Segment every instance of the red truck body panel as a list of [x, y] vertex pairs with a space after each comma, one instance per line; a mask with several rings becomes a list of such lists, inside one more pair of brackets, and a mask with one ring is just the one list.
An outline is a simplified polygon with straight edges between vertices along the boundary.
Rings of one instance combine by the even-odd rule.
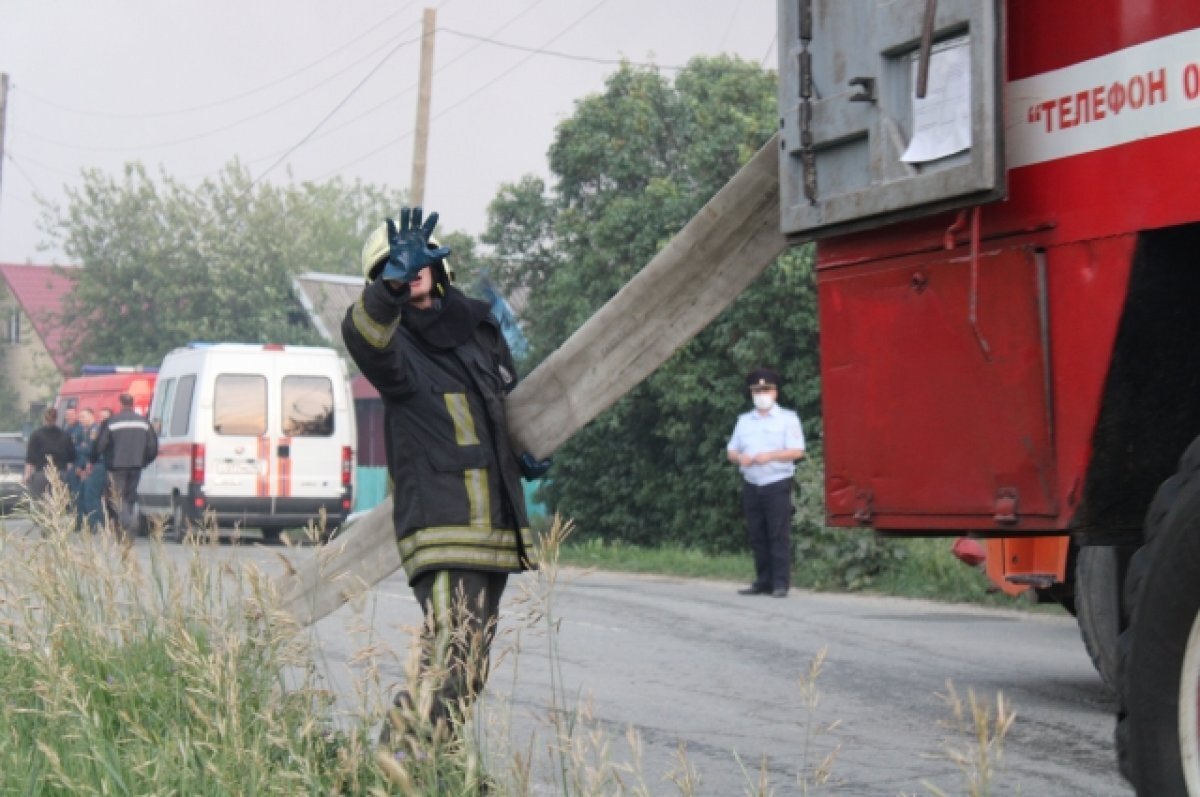
[[89, 409], [96, 412], [106, 408], [115, 414], [120, 411], [119, 396], [123, 393], [129, 393], [134, 399], [134, 409], [143, 416], [148, 414], [157, 377], [156, 371], [128, 371], [116, 373], [78, 376], [66, 379], [60, 388], [55, 403], [60, 415], [68, 408]]
[[1071, 528], [1079, 508], [1140, 232], [1200, 221], [1195, 175], [1200, 174], [1200, 3], [1120, 0], [1044, 2], [1013, 0], [1006, 5], [1008, 199], [980, 207], [821, 240], [817, 247], [829, 521], [895, 531], [968, 531], [996, 535], [1061, 531]]

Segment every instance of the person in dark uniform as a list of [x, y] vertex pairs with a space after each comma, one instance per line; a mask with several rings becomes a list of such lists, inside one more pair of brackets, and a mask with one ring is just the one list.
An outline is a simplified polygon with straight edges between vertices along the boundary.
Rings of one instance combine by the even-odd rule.
[[29, 439], [26, 451], [24, 480], [32, 498], [42, 498], [50, 492], [51, 484], [45, 469], [51, 465], [56, 470], [59, 478], [66, 482], [69, 468], [73, 463], [76, 455], [75, 448], [68, 433], [56, 425], [58, 416], [56, 408], [50, 407], [43, 414], [44, 425], [33, 432]]
[[795, 412], [781, 407], [776, 403], [780, 381], [778, 373], [768, 368], [760, 368], [747, 375], [746, 384], [754, 404], [752, 411], [740, 415], [727, 447], [727, 460], [739, 467], [743, 478], [742, 503], [749, 543], [754, 559], [756, 577], [753, 585], [738, 592], [744, 595], [770, 594], [779, 598], [786, 597], [790, 584], [791, 554], [792, 483], [796, 461], [805, 456], [805, 442], [800, 419]]
[[102, 459], [107, 464], [109, 488], [106, 498], [106, 506], [111, 517], [117, 518], [120, 529], [125, 535], [135, 535], [137, 528], [137, 490], [142, 470], [157, 457], [158, 447], [157, 436], [151, 424], [133, 409], [133, 397], [122, 393], [119, 397], [120, 411], [102, 424], [95, 445], [90, 454], [92, 462]]
[[520, 478], [538, 478], [549, 466], [549, 460], [536, 462], [527, 454], [519, 457], [510, 447], [504, 400], [517, 381], [512, 355], [487, 303], [469, 298], [453, 286], [446, 250], [430, 239], [438, 218], [434, 212], [422, 226], [422, 208], [403, 208], [399, 227], [390, 219], [369, 237], [361, 254], [366, 287], [343, 319], [342, 332], [349, 354], [382, 397], [385, 409], [385, 443], [389, 474], [394, 486], [393, 521], [403, 568], [426, 619], [425, 654], [419, 680], [396, 694], [397, 708], [384, 730], [382, 742], [411, 732], [405, 720], [421, 702], [413, 690], [442, 678], [422, 722], [450, 727], [486, 684], [490, 643], [508, 576], [537, 566]]

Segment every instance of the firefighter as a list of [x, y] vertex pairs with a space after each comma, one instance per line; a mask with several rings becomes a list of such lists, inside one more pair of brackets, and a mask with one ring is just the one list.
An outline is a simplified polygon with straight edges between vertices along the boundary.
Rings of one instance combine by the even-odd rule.
[[423, 225], [420, 207], [402, 209], [399, 228], [391, 218], [368, 238], [361, 254], [366, 287], [344, 317], [341, 331], [350, 355], [382, 396], [385, 408], [385, 448], [394, 494], [393, 521], [405, 573], [426, 618], [420, 678], [397, 693], [392, 720], [385, 724], [383, 740], [410, 731], [416, 686], [435, 684], [437, 691], [428, 715], [414, 718], [431, 726], [452, 725], [486, 683], [489, 648], [508, 576], [537, 566], [520, 477], [538, 478], [550, 463], [515, 454], [509, 445], [504, 398], [517, 382], [512, 356], [487, 303], [469, 298], [453, 285], [447, 250], [430, 239], [439, 215], [432, 213]]
[[746, 384], [754, 405], [754, 410], [740, 415], [727, 447], [727, 461], [739, 466], [743, 478], [742, 503], [749, 543], [754, 559], [756, 577], [751, 586], [738, 591], [743, 595], [770, 594], [778, 598], [786, 597], [790, 586], [792, 495], [791, 487], [797, 461], [805, 456], [805, 442], [800, 419], [795, 412], [782, 408], [776, 403], [780, 381], [778, 373], [768, 368], [758, 368], [747, 375]]
[[107, 464], [108, 488], [105, 503], [109, 516], [117, 520], [120, 532], [128, 537], [136, 535], [138, 527], [137, 492], [142, 470], [158, 456], [158, 439], [153, 426], [134, 409], [132, 394], [122, 393], [119, 397], [120, 412], [102, 423], [95, 444], [89, 456], [93, 463], [102, 460]]

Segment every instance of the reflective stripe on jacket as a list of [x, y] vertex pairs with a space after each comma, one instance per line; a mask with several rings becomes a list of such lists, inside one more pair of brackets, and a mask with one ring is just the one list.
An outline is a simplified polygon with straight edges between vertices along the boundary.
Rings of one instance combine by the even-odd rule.
[[157, 457], [158, 446], [157, 435], [148, 421], [132, 409], [125, 409], [102, 423], [96, 443], [91, 452], [90, 456], [94, 462], [102, 456], [110, 469], [120, 469], [143, 468]]

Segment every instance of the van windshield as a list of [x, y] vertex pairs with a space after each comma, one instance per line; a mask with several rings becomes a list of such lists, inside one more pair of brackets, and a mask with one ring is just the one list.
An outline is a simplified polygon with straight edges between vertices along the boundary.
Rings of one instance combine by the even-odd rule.
[[282, 429], [284, 435], [293, 437], [332, 436], [334, 429], [334, 402], [332, 382], [328, 377], [312, 376], [285, 376], [282, 381]]
[[265, 376], [253, 375], [222, 374], [218, 376], [215, 383], [213, 416], [215, 433], [226, 435], [258, 436], [266, 433], [267, 423], [267, 385]]

